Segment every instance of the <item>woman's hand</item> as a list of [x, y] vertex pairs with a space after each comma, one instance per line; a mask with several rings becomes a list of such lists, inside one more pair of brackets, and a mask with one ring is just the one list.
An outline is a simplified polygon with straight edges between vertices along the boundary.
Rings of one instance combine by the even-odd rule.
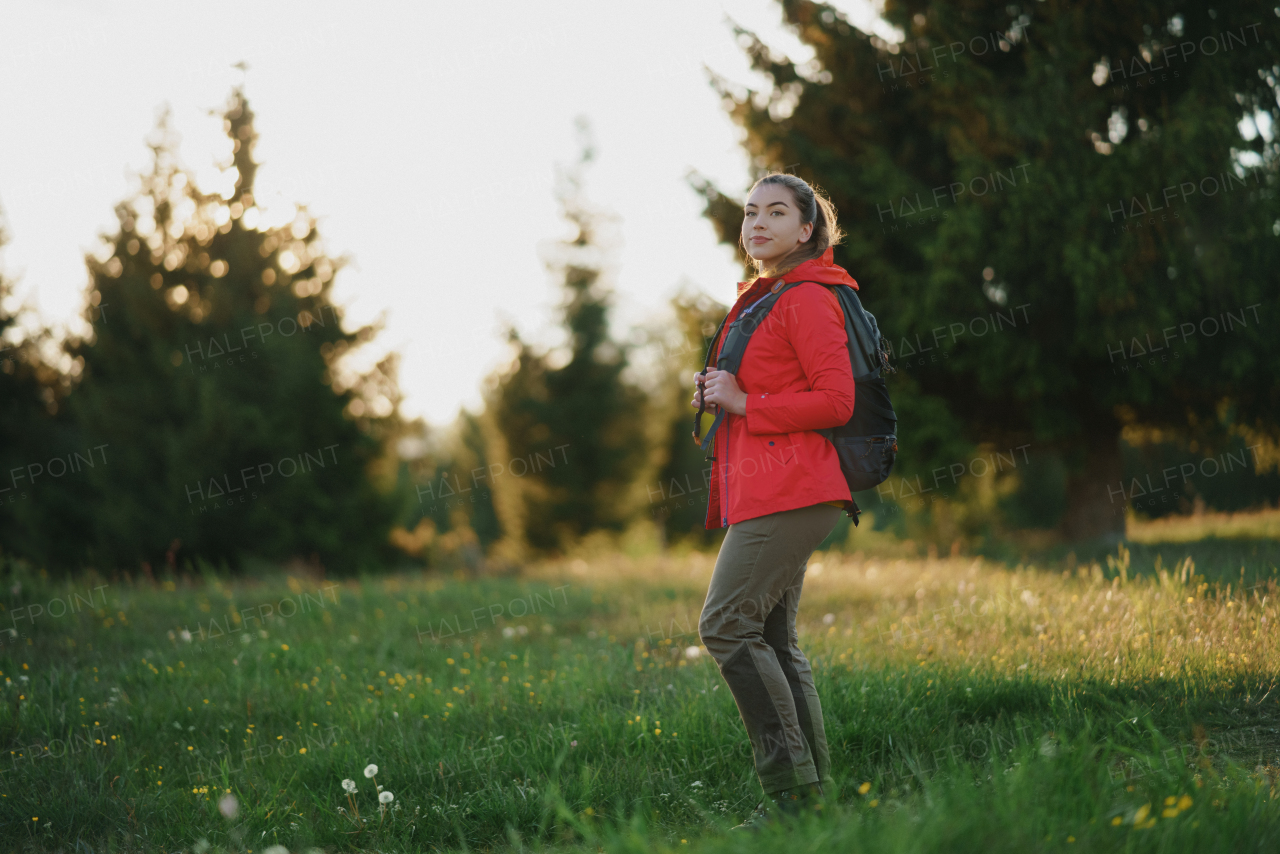
[[691, 402], [691, 407], [697, 409], [705, 408], [706, 411], [715, 412], [717, 408], [709, 402], [703, 408], [702, 397], [702, 393], [700, 383], [706, 379], [704, 373], [695, 373], [693, 379], [695, 386], [694, 398]]
[[694, 376], [695, 387], [701, 381], [706, 392], [697, 391], [691, 403], [692, 408], [698, 408], [704, 396], [710, 410], [715, 412], [717, 408], [724, 408], [727, 412], [738, 415], [745, 415], [747, 394], [738, 387], [735, 375], [727, 371], [712, 369], [705, 374], [697, 372]]

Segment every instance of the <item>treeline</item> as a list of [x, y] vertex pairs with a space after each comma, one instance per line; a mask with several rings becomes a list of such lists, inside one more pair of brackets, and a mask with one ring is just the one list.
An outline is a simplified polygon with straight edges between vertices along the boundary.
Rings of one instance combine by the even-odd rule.
[[[1058, 530], [1070, 540], [1115, 540], [1124, 534], [1126, 511], [1162, 515], [1203, 505], [1231, 510], [1275, 501], [1280, 493], [1280, 339], [1268, 330], [1278, 320], [1274, 271], [1280, 263], [1280, 112], [1274, 63], [1280, 35], [1274, 4], [1193, 2], [1121, 4], [1009, 3], [992, 0], [888, 0], [881, 15], [901, 36], [892, 42], [859, 30], [834, 8], [807, 0], [781, 0], [782, 19], [812, 54], [798, 63], [742, 29], [736, 34], [766, 85], [754, 92], [718, 77], [712, 79], [758, 169], [791, 170], [828, 191], [851, 237], [835, 256], [863, 285], [862, 301], [879, 319], [900, 370], [890, 382], [899, 421], [899, 462], [908, 480], [893, 480], [895, 498], [916, 508], [940, 542], [989, 538], [995, 522]], [[702, 181], [708, 212], [727, 243], [736, 240], [740, 212], [733, 195]], [[1017, 458], [1015, 477], [998, 470]]]
[[[153, 163], [134, 196], [116, 206], [117, 230], [101, 237], [109, 251], [88, 254], [84, 333], [55, 346], [47, 332], [26, 332], [8, 280], [0, 280], [0, 406], [0, 557], [61, 573], [85, 568], [158, 574], [208, 566], [250, 571], [265, 563], [291, 562], [342, 574], [410, 563], [461, 567], [512, 566], [532, 554], [554, 552], [595, 531], [622, 533], [643, 517], [701, 540], [705, 490], [680, 502], [652, 500], [670, 493], [657, 479], [694, 459], [694, 443], [673, 441], [678, 419], [687, 432], [685, 376], [701, 358], [703, 332], [727, 307], [686, 295], [673, 302], [683, 332], [655, 331], [639, 344], [619, 344], [608, 334], [609, 291], [597, 235], [610, 219], [587, 204], [580, 181], [591, 151], [564, 173], [560, 193], [566, 219], [578, 229], [547, 261], [564, 281], [565, 353], [537, 351], [511, 330], [512, 366], [487, 380], [485, 410], [461, 413], [452, 429], [438, 434], [402, 416], [394, 356], [363, 375], [351, 372], [344, 357], [374, 337], [376, 327], [348, 330], [329, 294], [346, 259], [328, 253], [314, 218], [304, 210], [289, 224], [265, 226], [254, 198], [254, 117], [243, 91], [235, 90], [222, 114], [235, 179], [229, 194], [208, 194], [181, 165], [164, 118], [152, 141]], [[630, 358], [635, 347], [658, 348], [655, 373], [637, 382]]]
[[[254, 195], [256, 133], [249, 104], [237, 90], [222, 115], [231, 144], [235, 187], [225, 196], [204, 192], [181, 166], [164, 118], [152, 142], [153, 162], [136, 195], [116, 206], [116, 232], [101, 236], [110, 252], [85, 256], [89, 279], [83, 316], [89, 330], [53, 351], [44, 335], [27, 336], [6, 351], [0, 367], [0, 396], [4, 409], [0, 447], [0, 546], [5, 554], [57, 572], [90, 567], [156, 573], [197, 564], [242, 568], [254, 560], [297, 561], [344, 571], [383, 565], [397, 558], [386, 533], [406, 509], [393, 442], [406, 428], [398, 417], [394, 359], [361, 376], [345, 373], [339, 360], [374, 334], [372, 327], [347, 332], [329, 294], [344, 260], [327, 254], [313, 218], [302, 210], [290, 224], [261, 228]], [[10, 309], [0, 315], [6, 341], [15, 341], [19, 315]]]
[[[1051, 2], [1028, 7], [991, 2], [886, 4], [884, 16], [905, 34], [900, 44], [858, 31], [831, 7], [787, 0], [782, 12], [815, 58], [797, 65], [744, 31], [737, 35], [770, 87], [755, 93], [714, 78], [730, 117], [741, 126], [755, 172], [792, 169], [831, 194], [850, 237], [835, 256], [858, 280], [894, 355], [890, 387], [899, 416], [899, 462], [889, 482], [857, 499], [867, 513], [856, 542], [910, 538], [947, 547], [985, 544], [1016, 529], [1041, 529], [1071, 540], [1116, 540], [1129, 516], [1257, 507], [1280, 499], [1280, 338], [1275, 337], [1274, 271], [1280, 263], [1280, 152], [1273, 131], [1280, 121], [1270, 67], [1280, 23], [1265, 4], [1080, 9]], [[48, 569], [172, 570], [205, 562], [251, 570], [257, 562], [299, 561], [337, 573], [371, 570], [406, 562], [479, 571], [562, 551], [585, 539], [712, 545], [721, 533], [703, 530], [710, 465], [691, 439], [690, 377], [727, 305], [688, 290], [672, 300], [667, 318], [623, 338], [610, 334], [609, 217], [589, 203], [583, 184], [592, 149], [563, 171], [558, 200], [574, 233], [544, 259], [562, 283], [564, 344], [548, 352], [508, 329], [511, 363], [484, 381], [484, 405], [439, 432], [401, 417], [394, 357], [359, 375], [345, 357], [378, 332], [346, 329], [329, 293], [345, 259], [331, 256], [305, 209], [290, 224], [265, 226], [254, 200], [253, 115], [239, 90], [224, 109], [235, 187], [223, 195], [205, 193], [181, 167], [162, 127], [138, 194], [118, 205], [108, 252], [87, 256], [86, 333], [55, 347], [46, 333], [20, 332], [16, 309], [0, 309], [0, 551]], [[736, 244], [742, 199], [692, 175], [722, 242]], [[1151, 57], [1178, 48], [1179, 74], [1156, 85], [1136, 85]], [[827, 544], [846, 541], [847, 519]]]
[[718, 537], [704, 528], [709, 463], [693, 441], [690, 376], [702, 364], [709, 336], [729, 307], [700, 294], [682, 292], [669, 305], [674, 321], [636, 330], [624, 342], [609, 333], [612, 291], [607, 284], [612, 217], [589, 202], [582, 182], [594, 151], [585, 139], [579, 160], [559, 173], [558, 199], [572, 235], [554, 246], [544, 261], [562, 283], [563, 300], [559, 310], [565, 345], [555, 350], [538, 349], [522, 339], [514, 327], [506, 332], [513, 356], [507, 368], [486, 379], [481, 413], [461, 412], [450, 434], [414, 464], [417, 523], [395, 537], [404, 548], [437, 562], [451, 557], [473, 569], [489, 561], [508, 566], [535, 554], [555, 554], [593, 534], [615, 543], [632, 532], [662, 541], [679, 540], [706, 546]]
[[[861, 300], [878, 317], [897, 371], [888, 378], [899, 420], [898, 468], [882, 487], [856, 497], [868, 516], [850, 543], [930, 542], [940, 549], [983, 547], [1026, 528], [1074, 542], [1115, 543], [1130, 517], [1274, 506], [1280, 499], [1280, 338], [1270, 333], [1277, 311], [1274, 270], [1280, 265], [1280, 120], [1274, 64], [1280, 21], [1265, 2], [1141, 4], [1115, 9], [1064, 3], [1011, 4], [989, 0], [886, 2], [882, 16], [903, 35], [896, 43], [856, 29], [837, 9], [807, 0], [781, 0], [783, 19], [813, 55], [797, 63], [746, 31], [734, 33], [767, 84], [757, 92], [712, 75], [712, 83], [742, 134], [754, 173], [793, 171], [829, 193], [850, 236], [835, 257], [862, 284]], [[481, 546], [516, 531], [519, 540], [549, 550], [591, 530], [617, 530], [629, 519], [655, 519], [667, 541], [701, 533], [708, 466], [691, 442], [688, 375], [726, 306], [690, 299], [674, 304], [671, 342], [648, 372], [645, 403], [625, 385], [625, 347], [604, 343], [604, 298], [595, 294], [592, 268], [564, 266], [572, 358], [560, 368], [520, 343], [514, 369], [494, 382], [483, 415], [459, 426], [467, 452], [437, 472], [503, 471], [488, 481], [496, 503], [472, 514], [466, 479], [438, 480], [430, 492], [433, 531], [446, 530], [450, 511], [470, 519]], [[737, 246], [742, 198], [691, 175], [723, 244]], [[580, 247], [591, 244], [591, 222], [576, 220]], [[847, 542], [849, 522], [843, 520], [826, 545]], [[643, 423], [648, 456], [626, 453], [640, 444]], [[1156, 73], [1161, 56], [1178, 67]]]

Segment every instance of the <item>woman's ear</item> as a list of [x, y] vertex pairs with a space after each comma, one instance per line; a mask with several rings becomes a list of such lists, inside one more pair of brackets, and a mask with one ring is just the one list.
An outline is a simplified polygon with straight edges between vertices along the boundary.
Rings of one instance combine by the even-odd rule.
[[812, 235], [814, 227], [814, 223], [810, 222], [803, 225], [802, 228], [802, 233], [800, 238], [800, 242], [803, 243], [807, 242]]

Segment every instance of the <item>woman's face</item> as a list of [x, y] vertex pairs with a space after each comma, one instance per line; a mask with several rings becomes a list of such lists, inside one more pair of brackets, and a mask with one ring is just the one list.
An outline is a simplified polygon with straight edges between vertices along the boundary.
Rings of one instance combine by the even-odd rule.
[[744, 207], [744, 217], [742, 225], [742, 240], [749, 256], [762, 264], [764, 269], [771, 269], [799, 245], [807, 241], [812, 234], [813, 223], [801, 223], [799, 210], [790, 189], [780, 184], [762, 184], [751, 194]]

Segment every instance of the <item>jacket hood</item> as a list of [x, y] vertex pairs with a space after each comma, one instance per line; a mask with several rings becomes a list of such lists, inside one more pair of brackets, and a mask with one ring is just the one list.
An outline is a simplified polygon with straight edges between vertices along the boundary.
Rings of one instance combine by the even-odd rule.
[[[834, 253], [833, 247], [828, 247], [820, 257], [805, 261], [781, 277], [786, 283], [807, 281], [830, 285], [845, 284], [858, 290], [857, 283], [845, 269], [833, 263]], [[738, 296], [740, 296], [761, 280], [758, 278], [750, 281], [738, 283]]]

